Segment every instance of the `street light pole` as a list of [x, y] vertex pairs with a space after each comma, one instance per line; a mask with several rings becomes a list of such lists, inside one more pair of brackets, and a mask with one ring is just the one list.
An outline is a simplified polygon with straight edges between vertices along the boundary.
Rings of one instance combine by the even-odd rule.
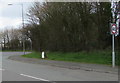
[[[24, 30], [24, 15], [23, 4], [21, 4], [22, 10], [22, 27]], [[25, 39], [24, 32], [22, 32], [23, 38], [23, 52], [25, 56]]]
[[[22, 15], [22, 27], [24, 30], [24, 14], [23, 3], [22, 4], [18, 4], [18, 5], [22, 5], [21, 6], [22, 11], [21, 9], [22, 13], [21, 11]], [[22, 32], [23, 38], [22, 37], [23, 43], [23, 52], [25, 56], [25, 39], [24, 32]], [[11, 3], [9, 4], [7, 5], [14, 5]]]

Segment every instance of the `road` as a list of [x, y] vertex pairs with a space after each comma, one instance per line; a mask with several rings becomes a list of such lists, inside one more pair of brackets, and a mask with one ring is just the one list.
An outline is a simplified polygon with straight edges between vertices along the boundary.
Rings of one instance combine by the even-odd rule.
[[15, 61], [8, 59], [9, 56], [17, 55], [21, 55], [24, 53], [20, 52], [4, 52], [1, 54], [0, 52], [0, 58], [2, 55], [2, 60], [0, 60], [0, 64], [2, 61], [2, 68], [0, 65], [0, 73], [2, 70], [2, 81], [48, 81], [46, 82], [53, 81], [118, 81], [118, 76], [117, 74], [103, 73], [91, 71], [78, 70], [74, 70], [65, 68], [55, 67], [47, 65], [35, 64], [27, 63], [23, 62]]
[[[2, 52], [1, 52], [0, 53], [0, 83], [2, 80]], [[0, 52], [1, 50], [0, 48]]]

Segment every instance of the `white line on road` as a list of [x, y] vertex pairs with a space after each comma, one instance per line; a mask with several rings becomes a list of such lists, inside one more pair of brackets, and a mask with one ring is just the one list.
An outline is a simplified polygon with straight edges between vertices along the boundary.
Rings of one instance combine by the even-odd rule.
[[0, 71], [4, 71], [6, 69], [0, 69]]
[[33, 76], [22, 74], [20, 74], [20, 75], [31, 78], [43, 81], [50, 81], [45, 79], [35, 77]]

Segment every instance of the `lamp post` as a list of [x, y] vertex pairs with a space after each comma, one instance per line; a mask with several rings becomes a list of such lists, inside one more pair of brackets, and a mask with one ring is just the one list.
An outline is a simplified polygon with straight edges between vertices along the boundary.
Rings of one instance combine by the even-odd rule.
[[[22, 19], [22, 27], [24, 30], [24, 15], [23, 4], [18, 4], [16, 5], [21, 5], [22, 11], [21, 9], [22, 13], [21, 11]], [[23, 52], [25, 56], [25, 39], [24, 32], [22, 32], [23, 38], [22, 37], [23, 41]], [[11, 3], [7, 5], [9, 5], [10, 6], [14, 4]]]

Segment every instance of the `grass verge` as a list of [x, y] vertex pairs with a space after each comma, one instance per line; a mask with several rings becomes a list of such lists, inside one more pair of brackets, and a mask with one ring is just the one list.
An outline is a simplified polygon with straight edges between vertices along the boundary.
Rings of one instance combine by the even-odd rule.
[[[46, 60], [49, 60], [47, 59], [52, 60], [64, 61], [77, 62], [87, 63], [102, 64], [111, 65], [112, 61], [111, 63], [112, 59], [111, 60], [112, 56], [111, 58], [111, 52], [110, 51], [104, 52], [106, 51], [98, 51], [94, 52], [88, 52], [90, 53], [84, 52], [70, 53], [55, 52], [49, 52], [48, 51]], [[26, 55], [21, 55], [24, 57], [32, 58], [36, 58], [41, 59], [41, 53], [38, 52], [34, 52]], [[116, 58], [116, 64], [118, 64], [118, 60]]]

